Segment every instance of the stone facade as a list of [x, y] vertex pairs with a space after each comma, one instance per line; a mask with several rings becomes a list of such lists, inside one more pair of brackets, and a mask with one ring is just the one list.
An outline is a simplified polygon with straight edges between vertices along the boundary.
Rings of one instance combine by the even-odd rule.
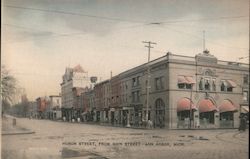
[[[164, 56], [121, 73], [113, 77], [109, 80], [96, 84], [94, 88], [95, 110], [95, 121], [101, 122], [108, 122], [113, 125], [140, 127], [145, 125], [147, 118], [152, 122], [154, 127], [173, 129], [194, 128], [235, 128], [239, 126], [239, 118], [242, 106], [249, 109], [248, 105], [249, 101], [248, 97], [249, 91], [249, 65], [245, 64], [218, 60], [215, 56], [211, 55], [207, 50], [193, 57], [177, 55], [169, 53]], [[149, 93], [148, 98], [148, 106], [147, 103], [147, 93]], [[150, 87], [147, 89], [147, 84]]]

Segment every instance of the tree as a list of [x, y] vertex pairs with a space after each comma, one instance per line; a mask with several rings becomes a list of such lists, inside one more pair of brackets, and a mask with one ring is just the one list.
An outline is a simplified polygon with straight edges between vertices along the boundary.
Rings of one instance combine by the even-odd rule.
[[12, 105], [14, 94], [15, 96], [16, 90], [16, 79], [10, 74], [9, 70], [7, 70], [5, 66], [1, 66], [1, 91], [2, 107], [2, 112], [7, 111], [10, 106]]

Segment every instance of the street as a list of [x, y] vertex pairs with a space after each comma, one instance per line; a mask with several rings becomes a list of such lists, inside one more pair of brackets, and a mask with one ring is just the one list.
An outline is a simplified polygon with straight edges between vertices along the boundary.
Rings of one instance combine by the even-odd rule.
[[[123, 128], [106, 126], [94, 125], [82, 123], [72, 123], [57, 121], [42, 120], [21, 118], [17, 118], [17, 127], [28, 129], [34, 132], [29, 134], [5, 135], [2, 136], [2, 159], [23, 159], [74, 158], [72, 159], [81, 158], [115, 159], [134, 158], [139, 159], [164, 158], [179, 159], [183, 158], [202, 159], [227, 159], [231, 158], [244, 159], [248, 159], [248, 149], [249, 131], [240, 132], [236, 129], [197, 130], [175, 130], [153, 129], [148, 130], [140, 129]], [[5, 122], [10, 122], [10, 118], [3, 121], [3, 127]]]

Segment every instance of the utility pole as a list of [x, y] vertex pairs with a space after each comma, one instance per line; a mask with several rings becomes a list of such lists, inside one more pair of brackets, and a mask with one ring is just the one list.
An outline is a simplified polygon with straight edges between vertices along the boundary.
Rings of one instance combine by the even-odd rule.
[[151, 44], [156, 45], [156, 43], [149, 41], [145, 41], [141, 42], [144, 43], [148, 44], [144, 46], [148, 48], [148, 58], [147, 73], [147, 84], [146, 89], [147, 87], [146, 91], [147, 90], [146, 96], [147, 94], [146, 99], [146, 121], [148, 121], [148, 114], [149, 110], [148, 112], [149, 106], [149, 97], [150, 81], [150, 69], [149, 65], [150, 59], [150, 52], [151, 48], [155, 48], [150, 45], [153, 45]]

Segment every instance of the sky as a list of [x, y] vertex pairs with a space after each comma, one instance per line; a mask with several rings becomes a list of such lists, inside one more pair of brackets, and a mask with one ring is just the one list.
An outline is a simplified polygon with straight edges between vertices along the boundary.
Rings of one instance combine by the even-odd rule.
[[169, 51], [175, 54], [194, 56], [203, 51], [203, 37], [205, 37], [205, 47], [215, 56], [220, 60], [232, 61], [248, 63], [249, 59], [249, 0], [209, 0], [135, 0], [24, 0], [2, 0], [1, 49], [1, 64], [6, 66], [17, 79], [19, 86], [25, 89], [29, 100], [34, 100], [38, 97], [48, 95], [58, 95], [61, 90], [60, 85], [66, 67], [73, 67], [79, 64], [88, 72], [88, 76], [97, 76], [100, 81], [110, 78], [110, 71], [114, 75], [118, 74], [124, 71], [147, 62], [147, 49], [141, 41], [151, 41], [157, 43], [151, 51], [151, 60], [163, 56]]

